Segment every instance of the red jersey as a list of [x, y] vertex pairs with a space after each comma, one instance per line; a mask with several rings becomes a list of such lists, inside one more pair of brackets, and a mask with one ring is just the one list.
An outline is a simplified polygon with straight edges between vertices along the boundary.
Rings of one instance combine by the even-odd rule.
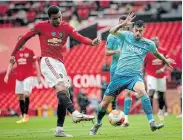
[[16, 79], [21, 81], [27, 78], [28, 77], [33, 76], [34, 74], [34, 69], [33, 62], [35, 62], [36, 58], [36, 57], [33, 51], [27, 48], [22, 49], [24, 50], [19, 50], [16, 55], [15, 57], [16, 65], [17, 63], [16, 74]]
[[50, 57], [60, 60], [62, 63], [63, 61], [63, 51], [65, 51], [67, 38], [70, 36], [77, 40], [78, 41], [87, 45], [92, 45], [92, 40], [89, 39], [81, 35], [76, 31], [75, 31], [73, 27], [68, 24], [67, 22], [63, 21], [61, 23], [58, 27], [54, 27], [49, 21], [44, 21], [36, 24], [32, 30], [28, 32], [18, 41], [14, 50], [12, 53], [12, 56], [15, 56], [17, 52], [26, 41], [32, 37], [36, 35], [39, 35], [40, 44], [41, 48], [41, 56]]
[[[151, 53], [147, 53], [146, 57], [145, 58], [144, 63], [146, 64], [146, 68], [145, 68], [147, 75], [150, 75], [157, 78], [163, 78], [166, 74], [165, 72], [159, 73], [161, 74], [156, 74], [156, 71], [162, 68], [164, 65], [163, 61], [157, 58]], [[161, 48], [158, 48], [158, 51], [165, 56], [167, 55], [165, 50]]]
[[62, 21], [60, 26], [59, 27], [55, 27], [47, 21], [44, 21], [39, 23], [34, 26], [34, 30], [38, 32], [39, 33], [39, 37], [41, 48], [41, 55], [44, 56], [51, 57], [57, 59], [58, 59], [61, 61], [63, 61], [63, 52], [65, 51], [67, 39], [68, 37], [69, 36], [75, 31], [73, 27], [68, 24], [67, 22]]

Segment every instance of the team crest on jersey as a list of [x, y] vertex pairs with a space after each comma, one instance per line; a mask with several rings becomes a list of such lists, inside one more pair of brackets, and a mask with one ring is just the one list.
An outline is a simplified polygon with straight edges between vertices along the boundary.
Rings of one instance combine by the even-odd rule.
[[52, 36], [56, 36], [56, 32], [51, 32]]
[[24, 53], [24, 55], [27, 59], [29, 57], [29, 53]]
[[23, 53], [20, 53], [20, 57], [23, 57]]
[[64, 38], [64, 33], [62, 32], [60, 32], [58, 33], [61, 39]]

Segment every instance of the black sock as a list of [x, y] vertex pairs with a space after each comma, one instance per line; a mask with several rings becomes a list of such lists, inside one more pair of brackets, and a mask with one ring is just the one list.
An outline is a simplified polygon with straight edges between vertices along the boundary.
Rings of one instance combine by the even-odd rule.
[[29, 97], [26, 97], [25, 100], [25, 114], [28, 114], [29, 104]]
[[57, 126], [63, 127], [64, 122], [66, 113], [66, 109], [63, 104], [58, 103], [60, 104], [58, 104], [57, 113], [57, 117], [58, 115], [57, 122]]
[[153, 108], [153, 96], [149, 96], [152, 108]]
[[162, 92], [158, 91], [158, 99], [159, 105], [159, 109], [163, 110], [163, 108], [165, 104], [164, 96], [164, 92]]
[[66, 91], [60, 91], [57, 93], [57, 97], [59, 101], [59, 103], [63, 104], [64, 107], [72, 114], [75, 110], [75, 109], [72, 102], [68, 96], [67, 97]]
[[117, 104], [116, 101], [116, 97], [115, 97], [112, 102], [112, 110], [115, 110], [117, 105], [115, 104]]
[[22, 116], [23, 116], [25, 112], [24, 111], [25, 101], [23, 100], [19, 100], [20, 109], [22, 114]]
[[153, 107], [153, 99], [155, 91], [156, 90], [150, 89], [149, 92], [149, 98], [151, 103], [152, 109]]

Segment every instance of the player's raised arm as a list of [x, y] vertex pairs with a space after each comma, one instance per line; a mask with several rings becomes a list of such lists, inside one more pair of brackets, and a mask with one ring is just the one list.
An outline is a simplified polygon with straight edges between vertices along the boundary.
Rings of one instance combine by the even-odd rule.
[[124, 23], [123, 21], [122, 23], [117, 25], [112, 28], [111, 28], [109, 32], [114, 35], [117, 36], [121, 35], [120, 34], [120, 31], [119, 30], [124, 27], [127, 26], [131, 25], [132, 24], [133, 24], [132, 20], [136, 17], [134, 13], [132, 12], [133, 13], [129, 13], [125, 21], [124, 19]]

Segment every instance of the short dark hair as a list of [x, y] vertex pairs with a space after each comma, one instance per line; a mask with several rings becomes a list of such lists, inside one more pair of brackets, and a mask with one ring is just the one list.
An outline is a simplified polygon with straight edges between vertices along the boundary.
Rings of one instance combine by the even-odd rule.
[[60, 10], [61, 9], [57, 6], [53, 6], [55, 5], [51, 6], [48, 8], [48, 15], [50, 18], [52, 14], [57, 14]]
[[136, 21], [134, 24], [134, 28], [136, 26], [140, 28], [141, 27], [145, 27], [145, 25], [144, 21], [140, 20]]
[[123, 15], [118, 19], [121, 20], [125, 20], [127, 17], [127, 15]]

